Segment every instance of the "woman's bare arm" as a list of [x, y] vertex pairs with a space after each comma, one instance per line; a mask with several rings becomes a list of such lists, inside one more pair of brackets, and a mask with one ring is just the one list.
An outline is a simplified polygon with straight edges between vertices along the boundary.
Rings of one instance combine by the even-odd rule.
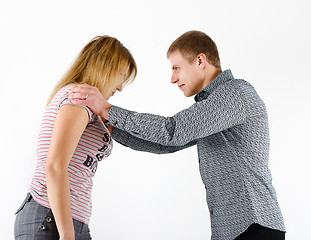
[[83, 107], [72, 105], [64, 105], [59, 110], [56, 117], [46, 165], [46, 173], [48, 198], [54, 215], [61, 240], [74, 240], [74, 231], [71, 210], [70, 190], [68, 170], [68, 165], [70, 161], [81, 136], [87, 125], [89, 118], [87, 111]]

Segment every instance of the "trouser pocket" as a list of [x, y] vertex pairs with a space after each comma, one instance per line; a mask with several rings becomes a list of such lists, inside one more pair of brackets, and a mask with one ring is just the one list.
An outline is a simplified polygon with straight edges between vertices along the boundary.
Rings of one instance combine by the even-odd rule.
[[15, 213], [15, 215], [19, 213], [24, 207], [26, 203], [30, 201], [32, 197], [30, 193], [27, 193], [26, 197], [20, 207], [19, 207]]
[[46, 215], [42, 220], [40, 224], [37, 232], [35, 236], [39, 239], [43, 237], [51, 236], [58, 237], [60, 237], [59, 236], [55, 220], [51, 209], [49, 209]]
[[14, 230], [15, 240], [20, 239], [20, 240], [24, 239], [39, 240], [50, 240], [59, 239], [59, 235], [57, 229], [54, 217], [52, 213], [51, 209], [50, 209], [39, 204], [31, 198], [30, 201], [27, 201], [21, 205], [21, 211], [19, 208], [15, 221]]

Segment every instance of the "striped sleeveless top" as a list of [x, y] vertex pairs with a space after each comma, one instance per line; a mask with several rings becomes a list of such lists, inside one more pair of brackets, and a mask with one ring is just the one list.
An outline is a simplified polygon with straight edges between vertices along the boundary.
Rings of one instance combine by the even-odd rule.
[[[89, 224], [92, 209], [91, 194], [93, 183], [93, 178], [99, 163], [101, 161], [110, 155], [113, 144], [109, 131], [99, 116], [93, 113], [88, 107], [82, 106], [88, 111], [90, 120], [79, 141], [68, 167], [70, 186], [71, 203], [72, 217], [79, 221]], [[60, 89], [46, 108], [43, 117], [42, 124], [38, 139], [37, 158], [37, 162], [34, 175], [30, 185], [30, 192], [36, 202], [46, 207], [50, 208], [47, 194], [46, 177], [45, 167], [51, 139], [55, 118], [60, 107], [66, 104], [72, 104], [68, 99], [68, 95], [72, 84]]]

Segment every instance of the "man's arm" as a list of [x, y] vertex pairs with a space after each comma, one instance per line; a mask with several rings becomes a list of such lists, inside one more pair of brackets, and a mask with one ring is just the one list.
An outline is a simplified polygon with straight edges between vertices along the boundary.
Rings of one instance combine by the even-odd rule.
[[124, 131], [117, 128], [114, 128], [114, 129], [112, 133], [112, 138], [116, 141], [122, 145], [130, 148], [134, 150], [153, 153], [158, 154], [163, 154], [172, 153], [192, 146], [196, 144], [196, 141], [193, 141], [183, 146], [166, 146], [148, 141], [138, 138], [134, 136], [129, 133]]
[[239, 93], [233, 86], [222, 86], [215, 91], [205, 100], [196, 103], [171, 117], [166, 117], [150, 114], [133, 112], [116, 106], [112, 106], [109, 112], [108, 117], [110, 124], [127, 132], [136, 137], [166, 146], [183, 146], [191, 142], [211, 135], [224, 130], [243, 123], [246, 117], [244, 105]]
[[[108, 119], [111, 125], [129, 133], [135, 137], [166, 146], [183, 146], [189, 143], [243, 123], [246, 117], [244, 104], [239, 92], [233, 84], [226, 84], [219, 87], [204, 100], [196, 103], [171, 117], [166, 117], [145, 113], [139, 113], [127, 110], [110, 104], [99, 94], [97, 89], [87, 85], [77, 85], [72, 88], [72, 92], [79, 92], [75, 97], [71, 97], [72, 102], [76, 104], [89, 106], [93, 112], [100, 115], [103, 119]], [[88, 95], [87, 99], [84, 98]], [[74, 100], [73, 98], [79, 98]]]

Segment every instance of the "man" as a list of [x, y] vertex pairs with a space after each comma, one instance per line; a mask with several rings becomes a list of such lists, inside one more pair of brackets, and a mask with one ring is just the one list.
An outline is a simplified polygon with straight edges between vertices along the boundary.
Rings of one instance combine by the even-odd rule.
[[269, 149], [269, 134], [267, 112], [264, 104], [253, 87], [246, 81], [234, 78], [230, 70], [222, 71], [216, 45], [205, 33], [197, 31], [191, 31], [183, 34], [173, 42], [167, 52], [167, 56], [171, 63], [172, 71], [171, 83], [178, 85], [186, 97], [195, 96], [196, 103], [171, 117], [165, 117], [134, 112], [107, 103], [96, 88], [86, 85], [73, 87], [72, 92], [76, 93], [73, 103], [87, 105], [96, 113], [108, 121], [114, 128], [112, 137], [122, 144], [137, 150], [158, 153], [168, 153], [180, 150], [190, 146], [197, 145], [199, 159], [200, 173], [206, 189], [207, 199], [211, 220], [212, 240], [255, 239], [285, 239], [285, 228], [268, 167]]

